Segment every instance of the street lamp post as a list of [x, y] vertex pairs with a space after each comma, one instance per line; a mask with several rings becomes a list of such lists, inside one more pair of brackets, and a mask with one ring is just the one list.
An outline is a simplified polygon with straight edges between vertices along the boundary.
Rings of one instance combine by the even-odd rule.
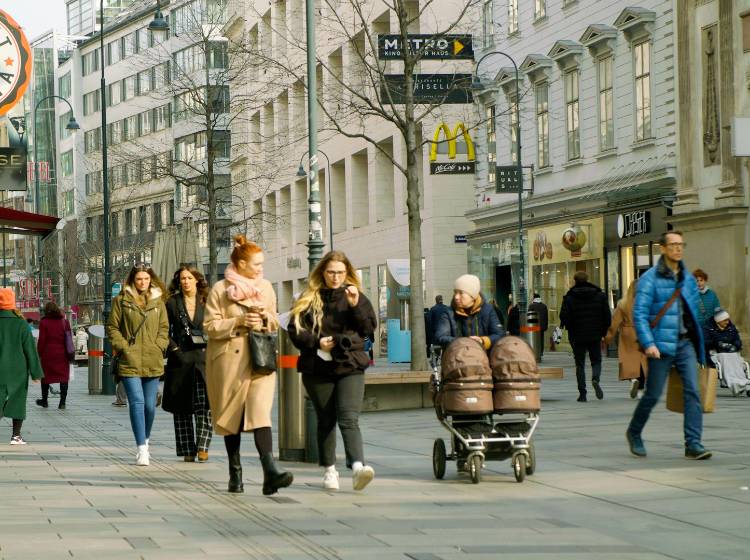
[[[111, 310], [112, 292], [110, 242], [109, 232], [110, 220], [110, 196], [108, 179], [107, 156], [107, 121], [106, 114], [107, 102], [105, 72], [104, 28], [105, 24], [104, 11], [104, 0], [100, 0], [100, 68], [101, 72], [100, 85], [101, 125], [103, 212], [103, 311], [103, 320], [106, 334], [106, 327]], [[111, 342], [105, 333], [104, 346], [104, 354], [102, 368], [102, 394], [111, 395], [115, 394], [115, 386], [113, 378], [110, 374], [112, 351]], [[160, 2], [157, 0], [156, 12], [154, 18], [147, 28], [151, 31], [156, 33], [169, 32], [169, 26], [160, 9]]]
[[[318, 152], [326, 158], [326, 168], [328, 187], [328, 214], [329, 236], [329, 250], [333, 250], [333, 231], [332, 212], [331, 181], [331, 177], [330, 160], [326, 153], [319, 149]], [[309, 152], [305, 152], [301, 157], [298, 169], [296, 176], [300, 178], [306, 177], [308, 176], [302, 164], [303, 159]]]
[[309, 221], [308, 240], [308, 252], [309, 270], [312, 271], [322, 257], [324, 244], [322, 237], [321, 210], [318, 172], [317, 123], [317, 80], [315, 26], [315, 0], [306, 0], [306, 23], [307, 67], [308, 144], [310, 183], [310, 190], [308, 202], [308, 217]]
[[[58, 99], [63, 101], [68, 105], [71, 115], [65, 129], [73, 131], [81, 129], [73, 115], [73, 109], [68, 100], [60, 96], [54, 95], [48, 95], [36, 102], [32, 116], [33, 120], [34, 163], [35, 193], [35, 213], [40, 214], [40, 179], [38, 155], [37, 116], [37, 111], [42, 102], [52, 99]], [[38, 289], [39, 297], [40, 320], [43, 313], [43, 299], [42, 295], [43, 271], [42, 242], [42, 238], [40, 235], [37, 240]]]
[[478, 71], [480, 64], [488, 57], [494, 55], [501, 55], [506, 57], [512, 64], [515, 71], [515, 98], [514, 103], [516, 138], [516, 164], [518, 168], [518, 232], [520, 273], [518, 305], [521, 324], [525, 325], [527, 304], [526, 277], [523, 232], [523, 168], [521, 156], [522, 152], [521, 145], [520, 103], [519, 88], [519, 76], [518, 67], [514, 59], [506, 53], [501, 51], [488, 52], [478, 60], [474, 68], [472, 84], [472, 89], [481, 91], [485, 87], [479, 78]]

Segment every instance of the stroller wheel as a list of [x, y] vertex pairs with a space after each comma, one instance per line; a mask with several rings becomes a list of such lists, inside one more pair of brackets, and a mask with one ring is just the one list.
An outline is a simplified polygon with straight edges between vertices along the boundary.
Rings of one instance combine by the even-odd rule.
[[518, 453], [512, 457], [512, 464], [514, 472], [515, 477], [518, 483], [523, 482], [527, 471], [527, 463], [525, 454], [521, 453]]
[[443, 479], [446, 471], [446, 448], [443, 439], [438, 438], [434, 441], [432, 462], [433, 466], [433, 472], [436, 479]]
[[473, 484], [478, 484], [481, 480], [481, 475], [482, 459], [481, 455], [475, 454], [469, 458], [468, 462], [469, 466], [469, 473]]
[[525, 471], [527, 475], [533, 475], [535, 471], [536, 466], [535, 447], [533, 442], [529, 442], [529, 448], [527, 449], [528, 453], [528, 458], [526, 462], [526, 466]]

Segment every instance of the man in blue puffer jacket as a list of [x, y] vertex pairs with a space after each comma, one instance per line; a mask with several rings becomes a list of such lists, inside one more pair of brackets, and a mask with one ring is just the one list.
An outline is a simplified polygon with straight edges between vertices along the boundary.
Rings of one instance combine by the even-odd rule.
[[681, 232], [671, 231], [661, 235], [660, 243], [661, 257], [656, 265], [650, 269], [639, 279], [633, 311], [634, 322], [638, 340], [648, 358], [648, 373], [645, 393], [636, 408], [626, 433], [631, 453], [640, 457], [646, 457], [646, 451], [641, 435], [652, 409], [660, 398], [671, 368], [676, 368], [683, 382], [685, 456], [692, 459], [708, 459], [712, 454], [702, 446], [702, 409], [697, 380], [697, 363], [706, 364], [703, 336], [699, 320], [698, 305], [699, 294], [695, 278], [687, 271], [682, 259], [685, 244]]

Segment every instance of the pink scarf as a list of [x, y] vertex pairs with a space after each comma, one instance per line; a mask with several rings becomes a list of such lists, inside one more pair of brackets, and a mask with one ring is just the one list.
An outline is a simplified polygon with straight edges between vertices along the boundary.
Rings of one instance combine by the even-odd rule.
[[225, 270], [224, 274], [225, 278], [230, 284], [227, 288], [227, 295], [233, 301], [237, 302], [247, 300], [254, 300], [262, 304], [262, 293], [260, 289], [256, 287], [254, 281], [240, 274], [232, 263]]

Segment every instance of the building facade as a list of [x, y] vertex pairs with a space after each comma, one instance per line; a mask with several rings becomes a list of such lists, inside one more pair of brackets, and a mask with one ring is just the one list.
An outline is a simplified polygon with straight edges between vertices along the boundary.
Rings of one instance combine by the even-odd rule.
[[[223, 66], [226, 56], [202, 30], [222, 26], [223, 11], [213, 9], [214, 0], [171, 2], [164, 11], [170, 23], [170, 34], [161, 37], [147, 29], [155, 14], [156, 1], [143, 0], [130, 4], [130, 9], [109, 21], [104, 31], [106, 93], [103, 100], [100, 89], [101, 59], [99, 34], [83, 41], [59, 68], [59, 88], [68, 88], [81, 129], [76, 135], [62, 134], [59, 143], [60, 160], [66, 167], [60, 172], [59, 191], [62, 216], [76, 220], [78, 241], [74, 276], [84, 272], [87, 281], [77, 288], [77, 300], [83, 320], [96, 321], [101, 311], [103, 292], [103, 186], [101, 132], [103, 103], [107, 105], [108, 179], [110, 194], [110, 239], [112, 282], [121, 282], [135, 263], [151, 264], [168, 283], [181, 257], [164, 249], [195, 234], [197, 247], [186, 260], [203, 268], [208, 261], [208, 245], [205, 233], [207, 218], [201, 178], [207, 173], [206, 121], [201, 122], [200, 112], [185, 109], [186, 98], [200, 98], [213, 84], [214, 72]], [[231, 143], [227, 125], [220, 115], [229, 108], [216, 103], [211, 110], [213, 131], [219, 144], [212, 171], [227, 177], [226, 164]], [[227, 261], [227, 233], [222, 234], [217, 260], [224, 267]], [[59, 119], [66, 120], [67, 104], [57, 103]], [[198, 230], [182, 229], [188, 217]]]
[[[405, 176], [397, 167], [405, 165], [405, 146], [396, 127], [375, 116], [364, 117], [348, 130], [365, 130], [369, 139], [347, 136], [330, 121], [348, 122], [341, 114], [353, 87], [369, 87], [362, 80], [364, 53], [370, 52], [369, 37], [398, 32], [397, 21], [385, 3], [377, 2], [370, 6], [366, 32], [343, 1], [334, 10], [324, 2], [317, 12], [318, 97], [327, 110], [319, 110], [319, 172], [324, 248], [345, 251], [359, 271], [365, 291], [379, 315], [380, 330], [376, 337], [376, 351], [385, 357], [390, 336], [391, 358], [408, 362], [409, 355], [395, 358], [394, 347], [409, 348], [404, 337], [408, 337], [409, 259]], [[250, 235], [266, 250], [265, 274], [276, 286], [281, 311], [290, 308], [294, 294], [306, 287], [308, 226], [308, 177], [297, 175], [300, 164], [307, 173], [307, 111], [304, 81], [305, 0], [289, 0], [275, 3], [238, 1], [236, 13], [243, 15], [227, 22], [227, 36], [234, 38], [248, 37], [248, 50], [299, 70], [280, 77], [262, 64], [251, 70], [251, 83], [263, 83], [262, 105], [248, 111], [245, 125], [232, 129], [237, 140], [232, 155], [233, 184], [249, 183], [236, 193], [249, 204], [245, 214], [259, 218], [250, 222]], [[438, 293], [451, 297], [453, 279], [466, 272], [465, 236], [469, 223], [463, 214], [473, 205], [471, 175], [437, 175], [431, 163], [468, 162], [473, 154], [472, 106], [447, 104], [422, 121], [417, 141], [424, 144], [418, 158], [421, 203], [423, 264], [425, 304], [430, 306]], [[430, 34], [442, 28], [456, 15], [459, 3], [438, 2], [416, 20], [409, 32]], [[422, 61], [421, 72], [455, 71], [471, 73], [471, 60], [448, 63], [441, 61]], [[433, 155], [430, 142], [444, 123], [457, 138], [456, 157], [451, 159], [444, 135]], [[338, 13], [350, 19], [358, 31], [350, 37], [334, 24]], [[277, 169], [268, 182], [263, 180], [256, 164], [271, 159]], [[388, 72], [398, 73], [398, 62], [384, 62]], [[469, 131], [465, 137], [459, 128], [465, 124]], [[413, 2], [410, 9], [418, 10], [419, 2]]]
[[745, 338], [750, 331], [750, 297], [745, 286], [750, 275], [750, 264], [747, 255], [750, 244], [750, 225], [748, 221], [748, 185], [750, 169], [750, 148], [747, 141], [742, 142], [743, 131], [750, 128], [750, 0], [698, 0], [687, 2], [674, 2], [677, 45], [679, 154], [681, 163], [678, 169], [679, 186], [671, 223], [685, 233], [687, 261], [708, 273], [710, 286], [717, 292], [722, 306], [729, 311]]
[[[474, 227], [469, 235], [469, 270], [481, 277], [483, 289], [505, 307], [517, 293], [520, 280], [518, 194], [497, 193], [496, 165], [515, 165], [516, 142], [521, 140], [524, 171], [523, 222], [524, 273], [530, 297], [536, 291], [550, 309], [550, 325], [556, 325], [562, 300], [576, 271], [586, 271], [591, 281], [605, 289], [612, 307], [639, 274], [654, 264], [659, 255], [658, 238], [669, 222], [677, 184], [677, 116], [673, 2], [669, 0], [642, 0], [636, 7], [625, 7], [622, 3], [585, 0], [557, 1], [487, 0], [480, 27], [483, 34], [482, 49], [475, 49], [476, 59], [496, 50], [508, 54], [518, 66], [518, 77], [511, 62], [501, 53], [487, 57], [477, 70], [489, 87], [478, 97], [477, 109], [484, 122], [475, 181], [475, 207], [466, 212]], [[517, 78], [519, 95], [521, 135], [516, 139], [514, 107]]]

